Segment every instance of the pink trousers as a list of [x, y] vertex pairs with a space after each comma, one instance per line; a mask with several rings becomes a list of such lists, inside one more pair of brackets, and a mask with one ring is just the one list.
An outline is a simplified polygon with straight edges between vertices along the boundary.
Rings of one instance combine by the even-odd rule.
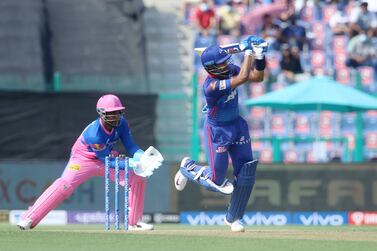
[[[69, 197], [78, 186], [93, 176], [104, 176], [104, 164], [98, 160], [86, 160], [71, 158], [68, 163], [61, 177], [54, 181], [52, 185], [47, 188], [44, 192], [28, 210], [22, 217], [32, 220], [32, 228], [36, 226], [48, 213], [62, 203], [65, 199]], [[135, 225], [141, 218], [143, 213], [144, 203], [144, 196], [146, 185], [146, 179], [136, 175], [133, 171], [129, 171], [129, 184], [130, 188], [129, 195], [129, 225]], [[124, 170], [120, 170], [120, 185], [124, 187]], [[114, 182], [114, 169], [110, 169], [110, 179]]]

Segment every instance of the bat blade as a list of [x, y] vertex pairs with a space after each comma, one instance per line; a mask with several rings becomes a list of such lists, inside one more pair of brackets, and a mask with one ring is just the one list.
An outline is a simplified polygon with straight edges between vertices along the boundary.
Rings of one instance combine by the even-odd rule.
[[[239, 43], [231, 43], [233, 44], [220, 45], [221, 48], [228, 54], [234, 54], [242, 52], [241, 48]], [[194, 48], [194, 49], [198, 54], [200, 57], [204, 51], [207, 47], [197, 47], [199, 48]]]
[[[231, 43], [233, 44], [220, 45], [220, 49], [221, 48], [228, 54], [234, 54], [239, 53], [244, 51], [245, 49], [243, 45], [239, 43]], [[194, 49], [198, 54], [200, 57], [206, 48], [207, 47], [200, 47], [198, 48], [194, 48]], [[262, 43], [257, 45], [264, 47], [262, 46], [268, 46], [268, 43], [266, 42]]]

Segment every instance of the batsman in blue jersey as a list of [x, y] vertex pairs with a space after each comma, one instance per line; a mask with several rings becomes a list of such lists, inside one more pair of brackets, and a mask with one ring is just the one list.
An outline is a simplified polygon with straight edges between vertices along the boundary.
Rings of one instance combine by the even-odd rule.
[[[180, 169], [175, 176], [175, 186], [180, 192], [184, 189], [188, 180], [194, 181], [209, 190], [232, 195], [224, 222], [230, 226], [232, 231], [237, 232], [245, 231], [242, 220], [255, 180], [256, 169], [258, 161], [253, 158], [250, 135], [247, 123], [239, 114], [237, 87], [250, 81], [255, 82], [264, 81], [265, 55], [267, 51], [267, 43], [262, 39], [254, 36], [250, 36], [241, 42], [240, 47], [244, 52], [244, 58], [241, 68], [231, 63], [231, 56], [225, 52], [220, 46], [216, 45], [206, 48], [201, 55], [202, 64], [208, 74], [203, 86], [203, 91], [206, 101], [206, 118], [204, 127], [209, 166], [201, 166], [186, 156], [181, 162]], [[229, 155], [231, 158], [234, 169], [233, 173], [235, 178], [233, 184], [226, 179]]]

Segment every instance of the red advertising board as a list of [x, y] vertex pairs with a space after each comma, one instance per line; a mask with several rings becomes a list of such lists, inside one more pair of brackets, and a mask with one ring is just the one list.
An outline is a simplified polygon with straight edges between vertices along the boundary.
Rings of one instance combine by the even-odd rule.
[[374, 212], [349, 212], [348, 219], [350, 225], [377, 225], [377, 213], [376, 211]]

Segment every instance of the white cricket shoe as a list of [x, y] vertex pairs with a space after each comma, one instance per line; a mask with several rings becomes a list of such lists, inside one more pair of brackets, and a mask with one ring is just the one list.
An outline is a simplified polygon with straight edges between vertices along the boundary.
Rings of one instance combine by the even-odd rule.
[[22, 230], [27, 230], [31, 229], [32, 221], [32, 220], [25, 218], [26, 219], [21, 219], [17, 224], [18, 227]]
[[231, 231], [234, 232], [245, 232], [245, 229], [241, 221], [239, 220], [237, 220], [231, 223], [226, 220], [226, 218], [224, 218], [224, 220], [225, 224], [231, 227]]
[[128, 230], [133, 231], [150, 231], [154, 229], [154, 226], [152, 224], [148, 224], [140, 221], [139, 222], [135, 224], [137, 225], [129, 225]]
[[187, 183], [188, 179], [184, 176], [183, 175], [180, 171], [178, 171], [175, 176], [174, 182], [175, 186], [175, 187], [178, 191], [182, 191], [185, 187]]
[[[178, 191], [182, 191], [185, 187], [187, 183], [188, 179], [184, 176], [183, 175], [180, 170], [176, 173], [174, 181], [175, 186]], [[184, 157], [181, 162], [180, 167], [185, 167], [185, 165], [192, 160], [188, 157]]]

